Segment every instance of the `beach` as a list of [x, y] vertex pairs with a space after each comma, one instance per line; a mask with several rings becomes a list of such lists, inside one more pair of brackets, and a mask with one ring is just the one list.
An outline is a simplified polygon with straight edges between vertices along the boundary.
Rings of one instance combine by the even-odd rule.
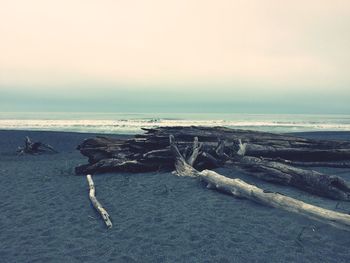
[[[145, 173], [133, 174], [121, 173], [94, 175], [97, 198], [109, 212], [113, 223], [113, 229], [106, 229], [105, 225], [90, 203], [86, 177], [74, 175], [74, 166], [88, 162], [75, 148], [85, 139], [97, 135], [84, 133], [28, 131], [0, 131], [0, 178], [1, 182], [0, 199], [0, 261], [8, 263], [15, 262], [273, 262], [350, 262], [350, 233], [312, 220], [299, 215], [263, 206], [244, 199], [240, 199], [207, 189], [200, 181], [190, 178], [177, 177], [171, 173]], [[275, 185], [221, 167], [218, 172], [232, 178], [240, 178], [267, 190], [276, 191], [309, 203], [344, 213], [350, 213], [350, 203], [339, 202], [305, 193], [294, 188]], [[34, 141], [39, 140], [53, 146], [60, 153], [54, 154], [29, 155], [17, 156], [16, 149], [23, 144], [25, 136], [30, 136]], [[295, 134], [306, 138], [350, 140], [350, 132], [313, 132]], [[324, 168], [313, 168], [328, 174], [335, 174], [350, 181], [350, 169]], [[130, 135], [112, 135], [127, 139]]]

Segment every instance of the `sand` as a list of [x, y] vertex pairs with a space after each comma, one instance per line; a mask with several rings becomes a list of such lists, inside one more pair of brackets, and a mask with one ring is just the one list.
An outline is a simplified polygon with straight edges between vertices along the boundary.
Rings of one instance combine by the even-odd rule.
[[[180, 178], [168, 173], [126, 174], [107, 174], [94, 176], [98, 199], [104, 204], [112, 218], [114, 227], [108, 231], [90, 203], [88, 197], [88, 188], [86, 178], [74, 175], [73, 169], [77, 164], [86, 162], [85, 158], [75, 149], [76, 145], [92, 134], [46, 132], [0, 131], [0, 262], [174, 262], [350, 262], [350, 233], [342, 231], [297, 215], [259, 205], [247, 200], [238, 199], [207, 189], [197, 180], [189, 178]], [[218, 169], [219, 172], [231, 177], [238, 177], [269, 190], [277, 191], [323, 207], [345, 212], [350, 212], [350, 203], [334, 201], [310, 195], [292, 188], [274, 185], [225, 169]], [[22, 144], [25, 134], [53, 145], [60, 153], [35, 156], [15, 156], [15, 149]], [[350, 139], [350, 133], [302, 133], [303, 136], [332, 139]], [[318, 170], [341, 176], [350, 180], [350, 170], [318, 168]], [[304, 230], [298, 242], [298, 236]]]

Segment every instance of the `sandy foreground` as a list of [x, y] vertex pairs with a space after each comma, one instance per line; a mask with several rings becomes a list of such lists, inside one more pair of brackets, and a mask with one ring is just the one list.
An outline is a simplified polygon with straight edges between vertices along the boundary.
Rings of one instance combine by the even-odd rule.
[[[301, 216], [256, 204], [248, 200], [236, 199], [231, 196], [207, 189], [195, 179], [176, 177], [170, 173], [114, 174], [95, 175], [94, 179], [98, 198], [111, 215], [114, 227], [108, 231], [89, 202], [87, 182], [85, 176], [74, 176], [74, 166], [87, 161], [75, 148], [84, 139], [94, 135], [89, 134], [52, 132], [0, 131], [0, 262], [174, 262], [350, 262], [350, 233], [311, 220]], [[235, 173], [227, 169], [218, 169], [217, 171], [230, 177], [238, 177], [267, 190], [276, 191], [322, 207], [346, 213], [350, 213], [350, 203], [334, 201], [314, 196], [292, 188], [265, 183], [246, 175]], [[26, 135], [54, 146], [60, 153], [35, 156], [16, 156], [15, 149], [22, 144]], [[317, 138], [350, 140], [350, 132], [322, 132], [298, 134], [311, 138]], [[350, 181], [350, 169], [340, 169], [318, 168], [317, 170], [341, 176]]]

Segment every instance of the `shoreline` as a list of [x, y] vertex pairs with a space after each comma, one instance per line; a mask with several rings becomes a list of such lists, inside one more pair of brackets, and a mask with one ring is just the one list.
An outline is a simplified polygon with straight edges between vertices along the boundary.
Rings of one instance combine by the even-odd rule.
[[[123, 136], [133, 136], [140, 133], [115, 133], [105, 132], [107, 133], [101, 132], [76, 131], [50, 130], [18, 129], [1, 129], [0, 127], [0, 132], [19, 132], [48, 133], [56, 133], [77, 134], [81, 134], [102, 135]], [[231, 128], [229, 129], [245, 130], [249, 130], [261, 132], [271, 133], [292, 134], [290, 135], [296, 134], [294, 135], [300, 134], [311, 135], [316, 134], [325, 135], [329, 135], [333, 134], [338, 135], [350, 134], [350, 131], [341, 131], [337, 130], [335, 131], [331, 130], [313, 131], [300, 131], [292, 132], [290, 131], [286, 132], [264, 131], [253, 129], [242, 129], [239, 127], [235, 128]], [[141, 129], [140, 134], [142, 131]]]
[[113, 113], [112, 115], [78, 114], [77, 115], [66, 113], [57, 114], [53, 113], [42, 113], [38, 115], [28, 116], [24, 118], [19, 115], [15, 115], [10, 118], [0, 114], [0, 129], [33, 130], [84, 132], [112, 134], [116, 132], [120, 134], [136, 134], [141, 132], [141, 127], [150, 128], [157, 126], [204, 126], [209, 127], [222, 126], [235, 129], [241, 129], [288, 133], [289, 132], [318, 131], [350, 131], [350, 115], [341, 115], [289, 114], [227, 114], [223, 113], [203, 114], [185, 114], [171, 113], [165, 115], [160, 113], [149, 113], [132, 115], [125, 113]]
[[[0, 133], [5, 132], [19, 132], [38, 133], [50, 133], [55, 134], [53, 133], [61, 134], [59, 133], [66, 134], [75, 134], [82, 135], [86, 134], [97, 135], [97, 136], [102, 135], [121, 136], [125, 136], [127, 137], [134, 136], [134, 134], [130, 134], [122, 133], [124, 134], [112, 133], [107, 133], [89, 132], [84, 132], [76, 131], [78, 132], [70, 131], [63, 131], [45, 130], [39, 130], [13, 129], [0, 129]], [[350, 131], [349, 132], [350, 134]]]

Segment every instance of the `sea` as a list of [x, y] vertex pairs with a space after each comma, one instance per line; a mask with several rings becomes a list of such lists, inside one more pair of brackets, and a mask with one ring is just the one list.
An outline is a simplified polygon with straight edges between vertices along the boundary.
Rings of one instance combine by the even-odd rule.
[[50, 131], [78, 132], [116, 134], [135, 134], [143, 132], [142, 128], [151, 128], [163, 126], [210, 126], [208, 127], [220, 126], [232, 128], [284, 133], [295, 132], [324, 131], [350, 131], [350, 115], [329, 115], [307, 114], [257, 114], [213, 113], [108, 113], [86, 112], [2, 112], [0, 115], [0, 130], [27, 130]]

